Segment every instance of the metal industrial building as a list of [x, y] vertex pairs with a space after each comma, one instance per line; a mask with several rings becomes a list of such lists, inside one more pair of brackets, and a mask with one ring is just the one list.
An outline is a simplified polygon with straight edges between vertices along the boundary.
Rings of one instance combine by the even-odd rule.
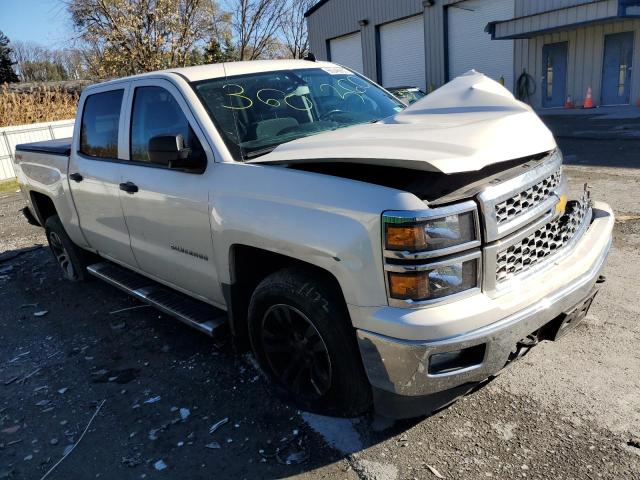
[[537, 108], [562, 107], [569, 95], [579, 105], [591, 86], [595, 105], [634, 104], [640, 100], [640, 0], [321, 0], [306, 13], [311, 50], [318, 59], [327, 59], [354, 69], [388, 87], [405, 86], [436, 87], [472, 68], [498, 79], [504, 79], [505, 86]]

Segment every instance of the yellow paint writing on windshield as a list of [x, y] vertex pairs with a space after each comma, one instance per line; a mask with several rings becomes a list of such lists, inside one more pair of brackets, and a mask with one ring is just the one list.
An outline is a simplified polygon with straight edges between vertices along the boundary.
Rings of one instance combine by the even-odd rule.
[[[282, 90], [271, 88], [264, 88], [256, 91], [256, 100], [265, 105], [275, 108], [281, 107], [283, 101], [289, 108], [300, 111], [309, 111], [313, 109], [313, 104], [306, 95], [301, 95], [294, 92], [287, 94]], [[329, 89], [333, 90], [337, 96], [343, 100], [350, 95], [354, 95], [359, 98], [364, 103], [364, 94], [371, 86], [354, 76], [348, 77], [339, 79], [336, 83], [337, 87], [331, 84], [326, 83], [320, 85], [320, 91], [323, 92]], [[254, 106], [254, 102], [252, 98], [246, 95], [244, 87], [238, 84], [226, 84], [222, 87], [229, 99], [229, 105], [223, 104], [222, 107], [234, 110], [245, 110]], [[227, 91], [228, 87], [236, 91]], [[297, 104], [298, 99], [301, 104]]]
[[[225, 89], [228, 87], [235, 87], [240, 91], [234, 92], [229, 92], [226, 94], [230, 97], [232, 97], [229, 102], [233, 102], [232, 98], [237, 98], [241, 105], [223, 105], [224, 108], [232, 109], [237, 110], [243, 110], [249, 108], [253, 105], [253, 101], [248, 97], [244, 95], [245, 91], [241, 85], [235, 84], [226, 84], [221, 88]], [[243, 104], [243, 102], [248, 102], [248, 104]]]

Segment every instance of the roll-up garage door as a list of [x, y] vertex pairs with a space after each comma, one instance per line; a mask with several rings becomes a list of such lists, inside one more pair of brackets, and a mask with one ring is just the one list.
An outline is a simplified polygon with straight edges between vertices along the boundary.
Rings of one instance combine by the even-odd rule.
[[449, 77], [453, 79], [471, 69], [479, 71], [496, 80], [503, 76], [505, 80], [505, 85], [509, 90], [513, 91], [514, 44], [512, 40], [492, 40], [491, 35], [484, 31], [489, 22], [514, 18], [514, 0], [468, 0], [451, 5], [448, 10]]
[[358, 31], [358, 33], [347, 35], [330, 40], [330, 60], [335, 63], [348, 67], [360, 73], [363, 73], [363, 63], [362, 52], [361, 35]]
[[403, 86], [416, 86], [426, 90], [425, 50], [424, 21], [421, 15], [379, 26], [381, 81], [383, 85], [388, 88]]

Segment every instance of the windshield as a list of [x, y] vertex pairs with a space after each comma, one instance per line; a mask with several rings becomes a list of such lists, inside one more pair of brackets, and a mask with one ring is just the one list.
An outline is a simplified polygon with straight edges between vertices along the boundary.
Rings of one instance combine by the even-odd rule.
[[250, 159], [269, 152], [282, 143], [326, 131], [358, 124], [377, 121], [401, 110], [405, 107], [388, 93], [363, 77], [341, 67], [329, 67], [265, 72], [232, 77], [204, 80], [193, 84], [194, 88], [232, 153], [239, 159]]
[[403, 101], [410, 105], [423, 98], [427, 95], [418, 88], [399, 88], [397, 89], [391, 89], [390, 91]]

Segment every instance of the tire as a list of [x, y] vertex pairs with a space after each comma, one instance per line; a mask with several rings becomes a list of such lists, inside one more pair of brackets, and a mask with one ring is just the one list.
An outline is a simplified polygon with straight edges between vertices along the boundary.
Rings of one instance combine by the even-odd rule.
[[63, 276], [68, 280], [75, 282], [81, 282], [88, 281], [91, 277], [85, 268], [95, 261], [91, 253], [84, 250], [74, 244], [67, 234], [58, 216], [54, 215], [47, 218], [45, 225], [45, 231], [49, 246], [53, 255], [63, 272]]
[[371, 390], [362, 363], [357, 343], [345, 305], [337, 288], [318, 276], [301, 269], [285, 269], [269, 275], [255, 289], [250, 302], [248, 316], [249, 336], [253, 352], [262, 370], [272, 381], [278, 393], [293, 402], [299, 409], [326, 415], [349, 416], [360, 415], [369, 409], [371, 404]]

